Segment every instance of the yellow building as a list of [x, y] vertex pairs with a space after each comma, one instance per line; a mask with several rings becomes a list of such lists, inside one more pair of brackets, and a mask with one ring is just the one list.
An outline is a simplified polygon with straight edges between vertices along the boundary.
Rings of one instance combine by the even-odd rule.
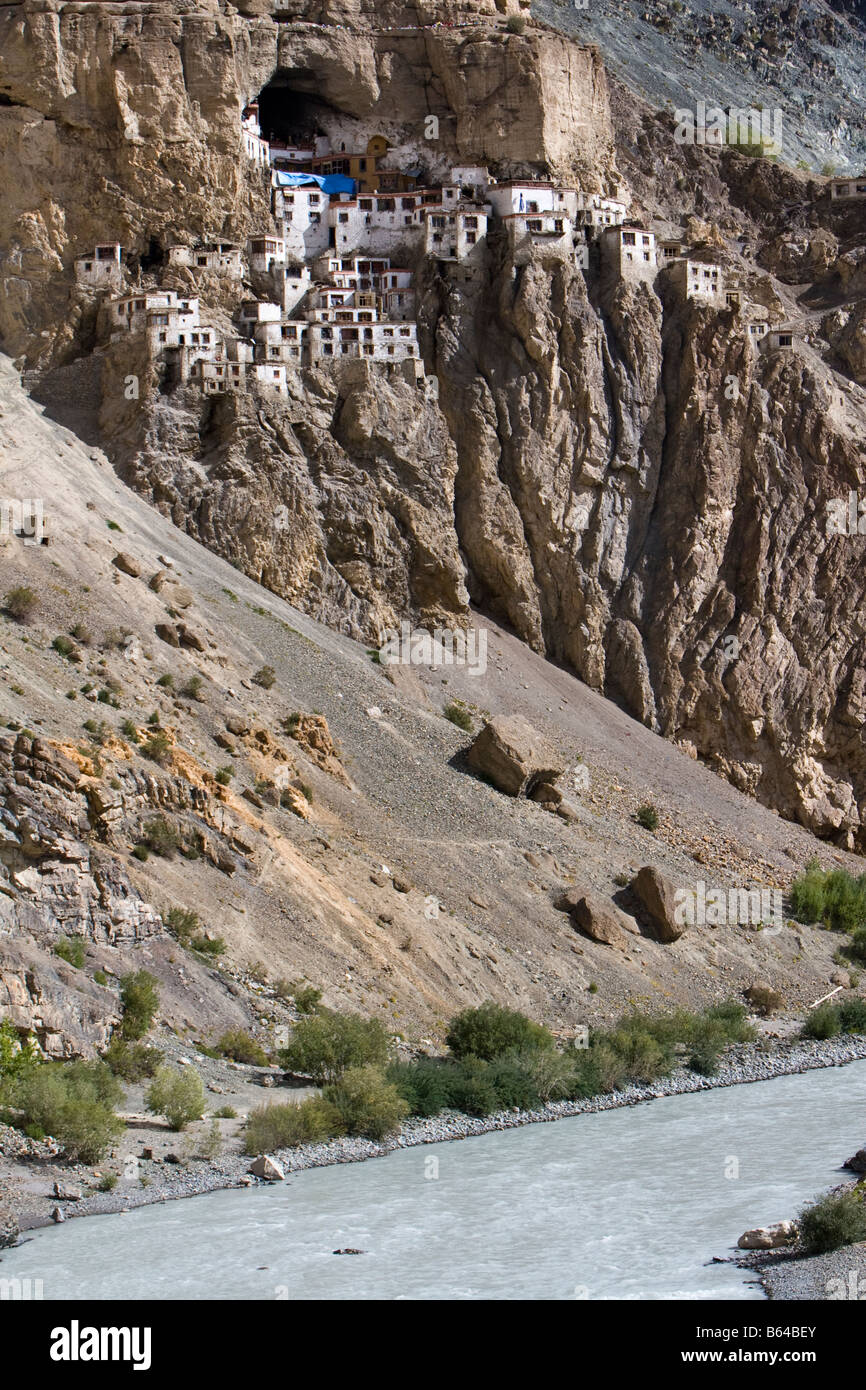
[[377, 135], [368, 140], [365, 153], [347, 152], [343, 149], [315, 157], [312, 161], [312, 171], [319, 175], [340, 174], [356, 179], [359, 194], [401, 191], [414, 187], [416, 180], [413, 176], [403, 174], [395, 170], [382, 170], [380, 166], [389, 149], [389, 143], [385, 137]]

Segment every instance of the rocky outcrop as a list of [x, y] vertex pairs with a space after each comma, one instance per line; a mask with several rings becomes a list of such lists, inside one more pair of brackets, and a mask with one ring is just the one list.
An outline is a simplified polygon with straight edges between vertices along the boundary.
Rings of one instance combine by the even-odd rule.
[[572, 911], [572, 918], [584, 934], [592, 940], [599, 943], [624, 949], [627, 944], [627, 937], [615, 910], [597, 894], [588, 893], [579, 898]]
[[[103, 344], [95, 294], [72, 283], [71, 257], [110, 235], [128, 248], [130, 273], [150, 274], [171, 242], [217, 235], [238, 239], [270, 225], [266, 180], [241, 157], [239, 109], [274, 77], [335, 136], [383, 129], [404, 162], [438, 177], [451, 161], [489, 161], [497, 175], [553, 172], [608, 191], [627, 180], [635, 213], [654, 213], [715, 250], [758, 303], [780, 318], [793, 307], [785, 286], [806, 275], [859, 294], [864, 270], [856, 214], [828, 207], [818, 180], [770, 162], [674, 145], [666, 122], [620, 96], [615, 128], [599, 53], [531, 23], [523, 35], [506, 32], [500, 6], [473, 7], [473, 25], [448, 29], [466, 18], [458, 4], [288, 3], [280, 15], [318, 16], [312, 24], [277, 23], [267, 0], [222, 8], [208, 0], [77, 9], [34, 2], [0, 7], [0, 164], [29, 171], [26, 179], [8, 178], [0, 216], [0, 328], [7, 350], [26, 359], [46, 400], [83, 434], [101, 434], [123, 476], [172, 519], [268, 587], [349, 635], [371, 640], [406, 617], [426, 627], [464, 624], [470, 600], [751, 795], [847, 849], [866, 847], [865, 581], [856, 538], [827, 532], [827, 505], [859, 484], [863, 405], [840, 389], [837, 370], [864, 381], [862, 309], [837, 308], [796, 353], [749, 353], [735, 312], [680, 302], [668, 283], [615, 282], [592, 255], [587, 271], [539, 252], [512, 259], [494, 227], [487, 261], [472, 276], [435, 262], [415, 265], [424, 366], [439, 394], [356, 363], [342, 372], [299, 374], [286, 401], [238, 397], [209, 401], [169, 385], [129, 343]], [[216, 285], [209, 290], [214, 321], [226, 323], [231, 304]], [[138, 377], [139, 399], [125, 398], [127, 376]], [[424, 135], [429, 115], [439, 121], [436, 139]], [[182, 642], [174, 622], [164, 640]]]
[[677, 941], [686, 929], [677, 908], [675, 885], [654, 866], [645, 865], [639, 871], [632, 884], [632, 889], [642, 906], [657, 940], [666, 943]]
[[866, 1147], [859, 1150], [844, 1163], [844, 1168], [860, 1174], [866, 1174]]
[[751, 1250], [765, 1250], [781, 1248], [792, 1244], [797, 1239], [797, 1225], [791, 1221], [783, 1221], [764, 1228], [755, 1228], [747, 1231], [740, 1236], [737, 1243], [740, 1249]]
[[505, 794], [513, 797], [531, 793], [536, 786], [554, 782], [564, 769], [563, 759], [533, 727], [520, 715], [510, 716], [497, 716], [486, 722], [468, 750], [467, 759], [469, 766]]

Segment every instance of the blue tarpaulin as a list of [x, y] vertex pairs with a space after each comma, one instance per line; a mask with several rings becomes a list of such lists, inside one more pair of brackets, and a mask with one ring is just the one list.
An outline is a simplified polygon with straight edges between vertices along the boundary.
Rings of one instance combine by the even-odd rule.
[[275, 173], [280, 187], [295, 187], [307, 184], [316, 184], [328, 195], [343, 193], [354, 194], [356, 189], [356, 180], [344, 175], [329, 175], [323, 176], [310, 173], [292, 173], [276, 170]]

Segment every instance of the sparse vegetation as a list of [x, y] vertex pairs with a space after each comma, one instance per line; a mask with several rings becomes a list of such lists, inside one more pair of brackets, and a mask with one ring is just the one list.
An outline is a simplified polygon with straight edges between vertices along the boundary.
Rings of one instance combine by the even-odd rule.
[[455, 1057], [464, 1058], [470, 1055], [485, 1060], [491, 1060], [515, 1049], [553, 1048], [554, 1044], [553, 1036], [548, 1030], [517, 1011], [507, 1009], [491, 1001], [478, 1007], [465, 1010], [452, 1020], [446, 1035], [448, 1046]]
[[370, 1064], [384, 1066], [388, 1059], [389, 1038], [379, 1019], [368, 1019], [359, 1014], [339, 1014], [323, 1009], [297, 1022], [289, 1045], [278, 1053], [280, 1064], [287, 1070], [310, 1077], [317, 1083], [329, 1083], [340, 1077], [348, 1068]]
[[202, 692], [204, 683], [202, 678], [198, 675], [193, 675], [186, 680], [180, 690], [180, 694], [186, 698], [199, 702], [203, 700]]
[[265, 665], [255, 672], [252, 678], [255, 683], [267, 690], [271, 689], [276, 682], [277, 677], [274, 668], [269, 665]]
[[80, 938], [71, 939], [66, 937], [62, 937], [54, 946], [53, 951], [56, 956], [78, 969], [82, 969], [85, 962], [85, 942]]
[[205, 1103], [204, 1090], [200, 1075], [193, 1067], [175, 1068], [164, 1066], [159, 1068], [147, 1093], [146, 1104], [149, 1111], [163, 1116], [173, 1131], [182, 1131], [188, 1123], [202, 1118]]
[[159, 1006], [159, 998], [156, 978], [148, 971], [142, 969], [125, 974], [121, 979], [121, 1002], [123, 1011], [120, 1033], [121, 1039], [127, 1042], [139, 1041], [145, 1036], [151, 1027]]
[[81, 659], [76, 643], [69, 637], [64, 635], [59, 635], [52, 641], [52, 648], [62, 657], [68, 659]]
[[7, 592], [4, 599], [5, 610], [16, 622], [25, 623], [33, 616], [39, 601], [36, 592], [29, 586], [23, 585], [15, 587]]
[[166, 926], [182, 946], [206, 956], [215, 956], [225, 953], [226, 944], [222, 937], [209, 937], [203, 929], [197, 913], [188, 909], [174, 907], [163, 911], [162, 915]]
[[855, 877], [843, 869], [824, 871], [817, 860], [813, 859], [807, 864], [805, 872], [795, 880], [790, 889], [791, 912], [795, 920], [806, 923], [821, 923], [830, 929], [854, 935], [866, 926], [866, 874]]
[[341, 1134], [339, 1113], [322, 1097], [312, 1097], [299, 1104], [291, 1103], [271, 1104], [254, 1109], [248, 1117], [244, 1130], [245, 1152], [253, 1155], [314, 1142]]
[[443, 710], [443, 716], [463, 731], [468, 731], [472, 729], [472, 717], [468, 710], [460, 703], [456, 701], [452, 701], [447, 704]]
[[161, 1055], [158, 1050], [139, 1042], [131, 1043], [115, 1037], [103, 1054], [103, 1059], [113, 1074], [130, 1083], [134, 1083], [154, 1076], [160, 1064]]
[[215, 774], [215, 779], [218, 784], [225, 786], [229, 784], [234, 774], [233, 769], [229, 766], [221, 766]]
[[67, 1156], [76, 1161], [95, 1164], [119, 1137], [124, 1127], [115, 1112], [123, 1097], [121, 1085], [103, 1062], [76, 1061], [68, 1063], [45, 1063], [29, 1070], [21, 1086], [18, 1102], [21, 1112], [21, 1125], [52, 1136], [61, 1143]]
[[403, 1120], [409, 1113], [409, 1106], [380, 1069], [372, 1065], [348, 1068], [338, 1080], [325, 1089], [324, 1097], [339, 1117], [340, 1128], [350, 1134], [378, 1140], [398, 1131]]
[[641, 826], [651, 832], [657, 829], [659, 822], [659, 816], [656, 807], [651, 803], [645, 803], [638, 808], [635, 814], [635, 818]]
[[240, 1063], [259, 1066], [267, 1066], [269, 1060], [263, 1048], [250, 1034], [240, 1029], [233, 1029], [224, 1033], [217, 1042], [215, 1050], [221, 1056]]
[[521, 16], [512, 15], [507, 20], [505, 26], [507, 32], [511, 34], [522, 35], [526, 29], [526, 20]]
[[817, 1006], [808, 1015], [801, 1030], [801, 1036], [812, 1039], [825, 1040], [843, 1033], [866, 1033], [866, 1001], [854, 998], [844, 1003], [835, 1005], [828, 1001]]
[[157, 728], [148, 736], [146, 741], [142, 746], [142, 752], [147, 758], [161, 766], [165, 766], [171, 761], [172, 751], [172, 746], [170, 738], [164, 730]]
[[149, 850], [162, 857], [170, 859], [183, 843], [182, 837], [178, 828], [164, 817], [156, 817], [145, 823], [142, 834], [142, 840]]
[[822, 1254], [866, 1240], [866, 1204], [863, 1191], [859, 1189], [851, 1189], [838, 1193], [828, 1193], [802, 1209], [797, 1220], [802, 1242], [809, 1254]]

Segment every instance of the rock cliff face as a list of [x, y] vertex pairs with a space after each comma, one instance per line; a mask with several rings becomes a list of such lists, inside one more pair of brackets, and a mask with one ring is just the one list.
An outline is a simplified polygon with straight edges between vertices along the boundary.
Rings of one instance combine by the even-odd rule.
[[[470, 600], [765, 803], [839, 843], [866, 849], [866, 777], [862, 537], [828, 533], [828, 505], [861, 484], [863, 452], [862, 222], [850, 208], [831, 208], [815, 179], [738, 155], [675, 146], [669, 126], [607, 82], [599, 54], [538, 25], [507, 33], [500, 16], [517, 7], [411, 6], [189, 3], [92, 5], [28, 0], [0, 8], [0, 153], [9, 192], [0, 209], [0, 327], [6, 349], [25, 361], [39, 390], [88, 436], [105, 444], [122, 475], [193, 535], [308, 612], [366, 641], [403, 615], [425, 624], [464, 621]], [[499, 173], [548, 173], [630, 193], [632, 210], [717, 253], [774, 319], [799, 318], [806, 338], [794, 352], [749, 353], [737, 314], [680, 299], [663, 273], [655, 283], [616, 280], [593, 258], [587, 271], [539, 252], [515, 258], [496, 232], [475, 276], [426, 260], [415, 264], [420, 342], [439, 397], [364, 367], [333, 374], [299, 373], [282, 402], [253, 397], [204, 402], [189, 389], [170, 390], [127, 345], [103, 347], [93, 295], [71, 287], [70, 258], [99, 239], [121, 240], [146, 278], [170, 241], [217, 235], [238, 238], [270, 224], [266, 178], [240, 157], [239, 110], [275, 76], [334, 125], [381, 131], [433, 175], [451, 160], [489, 163]], [[141, 398], [127, 402], [122, 383], [130, 372], [141, 377]], [[438, 140], [424, 144], [427, 116], [439, 118]]]

